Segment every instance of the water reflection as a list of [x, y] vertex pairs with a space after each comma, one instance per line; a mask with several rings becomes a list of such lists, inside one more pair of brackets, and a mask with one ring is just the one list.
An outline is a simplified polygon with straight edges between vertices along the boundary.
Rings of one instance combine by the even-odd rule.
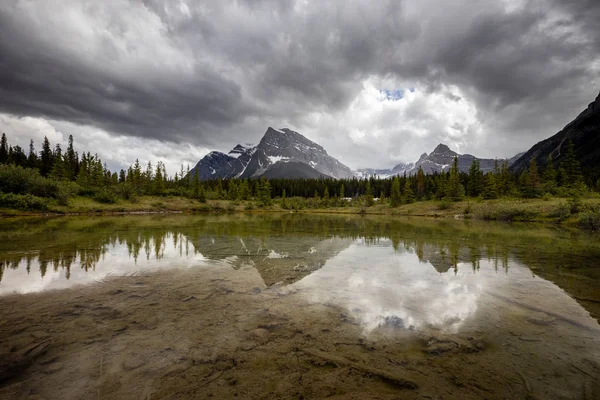
[[[478, 297], [487, 289], [509, 281], [532, 281], [536, 275], [552, 280], [575, 296], [590, 297], [597, 293], [599, 278], [595, 263], [600, 255], [600, 244], [582, 233], [555, 231], [539, 228], [424, 220], [395, 220], [376, 218], [289, 215], [269, 216], [236, 216], [202, 216], [71, 218], [9, 222], [0, 225], [0, 294], [64, 288], [76, 284], [95, 282], [112, 275], [125, 275], [152, 268], [219, 266], [230, 268], [249, 266], [258, 270], [267, 286], [277, 283], [292, 284], [290, 290], [305, 290], [307, 300], [344, 305], [369, 330], [388, 324], [401, 325], [407, 328], [434, 324], [448, 330], [457, 329], [467, 317], [477, 311]], [[594, 304], [585, 304], [593, 313], [597, 313]], [[567, 281], [563, 270], [571, 271]]]

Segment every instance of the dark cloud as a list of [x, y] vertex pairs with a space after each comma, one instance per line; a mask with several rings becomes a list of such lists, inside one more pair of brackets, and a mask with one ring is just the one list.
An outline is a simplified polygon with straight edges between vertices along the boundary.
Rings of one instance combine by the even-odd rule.
[[[407, 138], [396, 145], [413, 150], [441, 139], [454, 140], [476, 154], [486, 153], [485, 135], [493, 138], [494, 150], [507, 153], [528, 147], [532, 142], [550, 135], [577, 114], [596, 95], [600, 65], [600, 5], [596, 0], [550, 0], [508, 1], [458, 0], [439, 6], [437, 1], [342, 1], [336, 2], [253, 0], [231, 2], [179, 0], [110, 1], [65, 0], [59, 9], [48, 2], [9, 0], [0, 3], [0, 112], [24, 116], [34, 116], [98, 127], [114, 134], [159, 139], [224, 149], [238, 142], [256, 141], [267, 126], [289, 124], [334, 147], [341, 138], [355, 138], [356, 146], [345, 144], [336, 156], [356, 164], [363, 154], [359, 149], [361, 135], [369, 135], [369, 126], [349, 125], [348, 114], [370, 84], [381, 85], [376, 89], [405, 90], [413, 86], [431, 98], [427, 101], [413, 101], [400, 113], [395, 107], [379, 113], [379, 119], [360, 118], [373, 124], [372, 132], [389, 132], [390, 138]], [[457, 105], [440, 107], [448, 113], [469, 113], [477, 120], [470, 125], [456, 120], [444, 125], [431, 100], [439, 94]], [[373, 152], [372, 160], [391, 162], [404, 152], [397, 148], [378, 158]]]

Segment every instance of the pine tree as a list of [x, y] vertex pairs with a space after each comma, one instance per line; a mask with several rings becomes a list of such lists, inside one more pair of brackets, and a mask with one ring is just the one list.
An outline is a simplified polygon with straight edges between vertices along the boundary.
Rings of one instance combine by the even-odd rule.
[[342, 182], [339, 192], [339, 196], [341, 199], [345, 198], [345, 187], [343, 183]]
[[527, 178], [525, 182], [526, 187], [523, 193], [526, 197], [535, 198], [533, 197], [538, 197], [541, 191], [541, 184], [539, 174], [537, 167], [537, 164], [534, 157], [530, 161], [530, 165], [527, 174]]
[[126, 182], [126, 174], [124, 170], [122, 168], [119, 173], [119, 183], [123, 183]]
[[412, 186], [410, 183], [410, 179], [405, 179], [404, 194], [403, 192], [404, 202], [407, 203], [413, 203], [415, 200], [415, 196], [413, 191]]
[[480, 168], [480, 164], [479, 159], [474, 158], [472, 162], [471, 166], [469, 170], [468, 191], [469, 196], [473, 197], [477, 197], [482, 193], [483, 189], [483, 176], [482, 172]]
[[366, 206], [369, 207], [374, 205], [374, 200], [372, 192], [370, 179], [367, 179], [366, 181], [365, 194], [365, 198]]
[[284, 189], [282, 190], [281, 203], [281, 208], [286, 209], [288, 208], [286, 197], [286, 190]]
[[162, 195], [163, 194], [165, 189], [163, 164], [160, 160], [157, 163], [156, 169], [153, 180], [153, 190], [154, 194], [158, 195]]
[[489, 173], [485, 175], [485, 183], [483, 191], [483, 198], [486, 199], [496, 199], [498, 196], [498, 194], [496, 182], [497, 177], [495, 174]]
[[38, 157], [36, 152], [35, 149], [33, 140], [31, 138], [29, 148], [29, 154], [27, 160], [27, 165], [29, 168], [33, 168], [37, 169], [38, 167]]
[[565, 157], [562, 161], [561, 166], [565, 170], [566, 174], [566, 181], [564, 185], [570, 188], [576, 188], [582, 185], [583, 180], [581, 172], [580, 164], [575, 155], [574, 148], [572, 141], [567, 142], [567, 147]]
[[233, 201], [238, 199], [239, 195], [238, 185], [237, 185], [235, 180], [233, 179], [232, 178], [229, 182], [228, 195], [229, 200]]
[[264, 178], [262, 178], [258, 187], [258, 191], [257, 195], [259, 203], [263, 206], [266, 206], [271, 204], [271, 186], [268, 180]]
[[53, 163], [52, 150], [48, 139], [45, 135], [44, 139], [41, 154], [41, 161], [40, 172], [42, 176], [48, 176], [52, 169]]
[[193, 179], [193, 194], [194, 198], [198, 199], [199, 198], [200, 190], [201, 184], [200, 186], [199, 174], [198, 170], [195, 170], [194, 176]]
[[248, 181], [244, 179], [239, 186], [239, 196], [241, 200], [249, 200], [251, 196], [250, 189], [249, 184], [248, 186]]
[[401, 201], [400, 184], [398, 176], [394, 176], [391, 187], [391, 193], [390, 197], [391, 201], [391, 205], [392, 207], [396, 207], [400, 205]]
[[9, 152], [6, 134], [4, 133], [3, 132], [0, 142], [0, 164], [5, 164], [9, 162]]
[[204, 203], [206, 202], [206, 193], [204, 187], [204, 186], [200, 181], [198, 184], [198, 193], [196, 197], [199, 202]]
[[425, 194], [425, 178], [423, 170], [421, 166], [420, 165], [417, 174], [417, 195], [419, 200], [422, 200]]
[[74, 150], [73, 141], [73, 137], [74, 136], [70, 135], [68, 141], [68, 145], [67, 150], [65, 154], [67, 167], [67, 171], [68, 175], [66, 179], [73, 180], [77, 177], [79, 170], [79, 162], [77, 153]]
[[461, 182], [460, 179], [458, 164], [458, 157], [454, 156], [453, 164], [450, 170], [449, 177], [446, 187], [446, 197], [452, 201], [459, 201], [463, 199], [464, 195], [464, 187]]

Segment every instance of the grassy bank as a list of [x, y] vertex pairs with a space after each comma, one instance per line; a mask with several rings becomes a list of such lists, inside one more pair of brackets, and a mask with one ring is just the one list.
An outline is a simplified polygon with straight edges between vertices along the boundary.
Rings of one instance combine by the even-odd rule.
[[0, 208], [1, 216], [11, 216], [61, 214], [67, 215], [78, 214], [151, 213], [181, 212], [185, 213], [206, 212], [280, 212], [358, 214], [431, 217], [440, 218], [459, 218], [501, 221], [538, 222], [579, 226], [593, 230], [600, 230], [600, 198], [574, 199], [555, 198], [537, 199], [514, 199], [506, 198], [494, 200], [465, 200], [457, 202], [439, 201], [425, 201], [402, 205], [393, 208], [386, 204], [377, 204], [367, 207], [359, 202], [350, 202], [345, 206], [317, 206], [309, 201], [299, 203], [289, 199], [283, 202], [279, 199], [273, 200], [269, 206], [260, 206], [254, 201], [208, 200], [203, 203], [193, 199], [175, 196], [164, 197], [158, 196], [141, 196], [132, 201], [120, 199], [113, 203], [107, 204], [88, 197], [76, 197], [69, 199], [68, 205], [62, 205], [57, 202], [48, 202], [43, 210], [32, 210], [13, 208]]

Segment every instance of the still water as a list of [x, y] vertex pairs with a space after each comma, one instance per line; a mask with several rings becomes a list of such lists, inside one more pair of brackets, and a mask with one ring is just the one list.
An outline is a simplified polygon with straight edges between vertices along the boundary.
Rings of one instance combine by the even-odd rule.
[[420, 219], [302, 215], [235, 215], [219, 216], [142, 216], [3, 221], [0, 225], [0, 346], [11, 357], [33, 345], [49, 343], [43, 354], [31, 356], [34, 365], [0, 383], [0, 397], [45, 398], [326, 398], [530, 398], [585, 399], [600, 398], [600, 307], [600, 238], [593, 235], [530, 225], [511, 225]]

